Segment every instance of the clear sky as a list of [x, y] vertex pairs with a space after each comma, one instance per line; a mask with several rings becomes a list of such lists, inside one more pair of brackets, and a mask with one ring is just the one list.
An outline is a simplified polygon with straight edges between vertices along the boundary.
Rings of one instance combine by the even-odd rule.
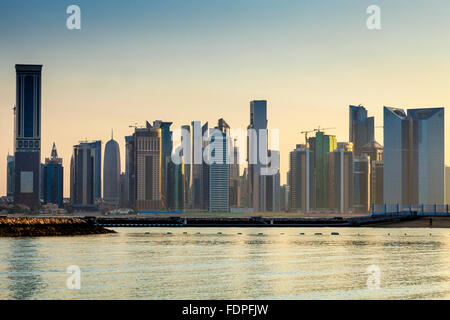
[[[6, 155], [13, 152], [13, 114], [11, 109], [15, 103], [15, 63], [43, 63], [42, 106], [42, 160], [49, 155], [54, 141], [65, 166], [65, 195], [69, 196], [69, 171], [72, 146], [82, 139], [101, 139], [105, 144], [110, 138], [112, 128], [121, 148], [122, 170], [124, 161], [124, 136], [132, 132], [128, 125], [157, 119], [174, 122], [174, 128], [195, 120], [209, 121], [214, 126], [221, 116], [234, 128], [246, 128], [249, 121], [249, 101], [255, 99], [268, 99], [269, 127], [280, 129], [281, 179], [285, 184], [289, 150], [305, 140], [300, 131], [318, 127], [337, 127], [327, 132], [337, 135], [338, 141], [348, 141], [348, 104], [363, 104], [375, 118], [375, 126], [382, 126], [382, 105], [408, 108], [421, 107], [447, 107], [450, 102], [450, 2], [446, 0], [307, 0], [110, 0], [106, 1], [44, 0], [36, 1], [0, 0], [0, 195], [6, 194]], [[66, 7], [75, 3], [81, 7], [81, 30], [67, 30], [66, 25]], [[373, 3], [381, 8], [381, 30], [368, 30], [366, 26], [366, 8]], [[450, 159], [449, 137], [446, 129], [446, 164]], [[376, 139], [383, 144], [382, 128], [376, 130]], [[446, 127], [450, 127], [447, 114]]]

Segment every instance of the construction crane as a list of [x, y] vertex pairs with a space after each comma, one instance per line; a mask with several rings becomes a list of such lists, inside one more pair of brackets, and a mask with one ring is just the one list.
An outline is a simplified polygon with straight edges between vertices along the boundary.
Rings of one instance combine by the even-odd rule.
[[326, 130], [336, 129], [336, 127], [325, 128], [321, 128], [319, 125], [318, 128], [314, 129], [314, 131], [319, 132], [324, 132], [322, 131]]
[[300, 131], [302, 132], [300, 133], [305, 135], [305, 144], [307, 147], [308, 143], [308, 133], [314, 132], [316, 130], [307, 130], [305, 131]]

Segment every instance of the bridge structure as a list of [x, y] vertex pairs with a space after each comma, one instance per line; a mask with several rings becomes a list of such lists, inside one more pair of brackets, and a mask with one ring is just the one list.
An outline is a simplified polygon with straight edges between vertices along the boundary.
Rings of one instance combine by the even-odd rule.
[[434, 216], [443, 217], [450, 217], [449, 204], [410, 204], [406, 205], [402, 204], [372, 204], [371, 211], [371, 216], [399, 216], [410, 215], [420, 217], [430, 217]]

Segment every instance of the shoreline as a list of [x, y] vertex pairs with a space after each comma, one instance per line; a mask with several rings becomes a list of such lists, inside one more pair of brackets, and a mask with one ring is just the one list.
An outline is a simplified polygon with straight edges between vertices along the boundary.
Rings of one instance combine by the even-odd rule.
[[115, 231], [107, 229], [101, 226], [91, 224], [84, 220], [77, 218], [55, 218], [33, 217], [0, 217], [0, 237], [29, 237], [52, 236], [66, 236], [89, 235], [115, 233]]

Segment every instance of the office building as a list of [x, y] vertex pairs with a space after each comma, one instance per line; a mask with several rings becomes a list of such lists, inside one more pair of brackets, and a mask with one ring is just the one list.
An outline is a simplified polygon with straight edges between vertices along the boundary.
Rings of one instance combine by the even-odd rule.
[[14, 203], [19, 204], [26, 205], [36, 211], [40, 206], [40, 163], [41, 141], [41, 75], [42, 65], [16, 65], [16, 89], [15, 128], [14, 177]]
[[70, 188], [71, 196], [71, 203], [75, 211], [82, 211], [95, 210], [97, 207], [95, 193], [95, 166], [98, 156], [97, 142], [81, 142], [73, 147], [73, 154], [71, 160]]
[[367, 110], [362, 106], [355, 106], [349, 105], [349, 142], [352, 142], [354, 147], [354, 155], [359, 156], [361, 153], [361, 148], [368, 143], [374, 140], [374, 117], [367, 117]]
[[125, 136], [125, 183], [124, 190], [125, 196], [124, 203], [123, 207], [128, 207], [135, 208], [135, 192], [136, 188], [135, 179], [135, 155], [134, 140], [134, 136], [133, 135], [129, 136]]
[[231, 143], [229, 135], [230, 126], [223, 119], [219, 119], [218, 126], [210, 131], [209, 137], [211, 148], [209, 163], [209, 212], [230, 212], [230, 202], [229, 204], [230, 197], [229, 193], [230, 189], [230, 167], [229, 150]]
[[300, 144], [295, 147], [297, 148], [290, 152], [288, 177], [289, 193], [288, 206], [290, 210], [308, 213], [311, 209], [315, 207], [314, 176], [314, 153], [304, 145]]
[[445, 202], [446, 204], [450, 204], [450, 167], [448, 166], [446, 166], [445, 169], [445, 178], [446, 194], [446, 198]]
[[353, 204], [354, 212], [365, 213], [369, 211], [370, 201], [370, 160], [369, 156], [365, 155], [359, 156], [354, 156], [353, 161]]
[[111, 140], [106, 143], [105, 148], [104, 156], [103, 177], [103, 200], [109, 204], [114, 205], [114, 204], [118, 205], [120, 198], [120, 176], [121, 172], [120, 153], [119, 144], [114, 140], [112, 134]]
[[63, 206], [63, 173], [62, 158], [58, 158], [57, 150], [54, 142], [53, 145], [50, 158], [46, 158], [44, 167], [43, 176], [43, 199], [46, 204], [50, 203], [57, 204], [61, 209]]
[[136, 176], [136, 209], [142, 211], [160, 211], [162, 207], [161, 180], [160, 173], [161, 132], [161, 130], [155, 128], [148, 122], [146, 122], [146, 128], [136, 128], [134, 132]]
[[12, 198], [14, 195], [14, 156], [12, 156], [8, 154], [7, 157], [7, 197]]
[[[280, 171], [278, 166], [275, 173], [265, 176], [266, 182], [265, 191], [266, 189], [265, 204], [265, 212], [280, 212]], [[269, 150], [268, 153], [269, 157], [273, 162], [275, 158], [276, 163], [280, 164], [280, 156], [279, 151], [273, 150]]]
[[327, 153], [328, 189], [328, 207], [335, 210], [337, 212], [343, 213], [351, 211], [353, 207], [353, 153], [350, 146], [347, 144], [339, 144], [339, 147], [332, 152]]
[[267, 141], [267, 101], [263, 100], [255, 100], [250, 102], [250, 122], [248, 129], [250, 133], [248, 137], [247, 148], [248, 173], [249, 185], [249, 204], [253, 209], [254, 212], [262, 212], [266, 211], [266, 203], [265, 199], [266, 193], [266, 180], [265, 176], [261, 175], [262, 168], [266, 166], [267, 159], [261, 159], [261, 156], [264, 156], [268, 154]]
[[380, 144], [375, 141], [371, 141], [362, 147], [360, 151], [360, 155], [364, 155], [369, 157], [370, 165], [370, 193], [369, 204], [383, 204], [383, 165], [383, 148]]
[[328, 193], [327, 170], [327, 153], [334, 151], [337, 147], [337, 141], [335, 135], [325, 135], [323, 131], [318, 131], [314, 137], [308, 139], [308, 143], [310, 148], [314, 155], [314, 166], [315, 200], [315, 208], [327, 208], [328, 204]]
[[406, 114], [404, 110], [396, 108], [384, 107], [384, 173], [383, 184], [384, 202], [391, 204], [442, 204], [444, 200], [444, 108], [408, 109]]

